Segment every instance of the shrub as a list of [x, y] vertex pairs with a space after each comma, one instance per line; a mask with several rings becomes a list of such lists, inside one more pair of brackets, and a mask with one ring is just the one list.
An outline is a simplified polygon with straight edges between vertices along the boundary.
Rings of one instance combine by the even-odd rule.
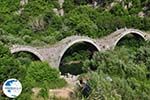
[[[86, 66], [95, 66], [98, 68], [96, 72], [89, 73], [90, 78], [91, 77], [89, 81], [93, 89], [92, 93], [91, 94], [87, 99], [91, 100], [92, 99], [117, 99], [130, 100], [134, 100], [138, 98], [141, 99], [149, 99], [149, 92], [150, 88], [147, 88], [148, 85], [149, 87], [150, 80], [149, 82], [149, 78], [146, 77], [149, 71], [147, 67], [149, 60], [148, 56], [149, 54], [148, 47], [146, 50], [145, 47], [141, 46], [141, 48], [135, 52], [131, 53], [131, 51], [123, 48], [118, 50], [113, 51], [109, 51], [98, 53], [96, 53], [91, 61], [86, 64]], [[119, 55], [118, 53], [119, 50]]]
[[45, 85], [49, 88], [57, 88], [62, 87], [66, 85], [66, 82], [62, 79], [59, 78], [59, 72], [57, 70], [50, 67], [49, 66], [47, 63], [37, 62], [33, 62], [28, 66], [27, 70], [27, 74], [25, 78], [28, 83], [29, 81], [29, 84], [33, 87], [44, 87]]
[[8, 48], [2, 44], [0, 42], [0, 49], [1, 47], [0, 52], [0, 83], [4, 82], [5, 81], [10, 78], [15, 78], [20, 80], [24, 78], [25, 76], [25, 70], [23, 66], [21, 66], [20, 62], [13, 57], [10, 52]]

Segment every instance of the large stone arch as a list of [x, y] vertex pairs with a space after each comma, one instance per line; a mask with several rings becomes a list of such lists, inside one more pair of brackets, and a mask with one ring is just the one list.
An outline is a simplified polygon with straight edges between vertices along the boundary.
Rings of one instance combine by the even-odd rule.
[[123, 32], [119, 33], [119, 35], [115, 38], [113, 39], [115, 39], [113, 45], [113, 49], [114, 49], [120, 40], [124, 37], [129, 34], [135, 34], [139, 36], [145, 40], [145, 41], [148, 40], [147, 35], [147, 34], [139, 30], [135, 29], [125, 29]]
[[77, 39], [73, 41], [72, 41], [63, 48], [62, 47], [62, 51], [60, 53], [58, 61], [58, 67], [60, 67], [60, 65], [62, 58], [67, 50], [72, 46], [77, 43], [84, 42], [88, 43], [92, 45], [99, 51], [100, 51], [100, 48], [99, 47], [92, 39], [88, 38], [80, 38], [82, 39]]
[[14, 47], [10, 48], [11, 53], [13, 54], [19, 52], [28, 52], [35, 55], [37, 57], [42, 61], [44, 61], [44, 59], [42, 55], [38, 52], [38, 50], [32, 47], [26, 46], [12, 46]]

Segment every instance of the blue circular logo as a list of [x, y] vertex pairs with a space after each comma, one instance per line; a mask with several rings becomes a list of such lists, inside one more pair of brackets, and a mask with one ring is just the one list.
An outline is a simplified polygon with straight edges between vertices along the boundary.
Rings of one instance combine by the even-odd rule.
[[6, 83], [4, 83], [2, 88], [5, 95], [10, 98], [14, 98], [18, 97], [21, 93], [22, 90], [22, 86], [20, 82], [16, 79], [8, 79], [8, 80], [4, 82]]

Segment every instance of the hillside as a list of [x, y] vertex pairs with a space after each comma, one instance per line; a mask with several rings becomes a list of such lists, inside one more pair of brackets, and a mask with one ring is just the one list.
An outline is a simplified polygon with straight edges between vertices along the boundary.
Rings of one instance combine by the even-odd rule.
[[[149, 26], [150, 26], [148, 22], [150, 21], [149, 16], [149, 0], [133, 0], [129, 2], [127, 1], [115, 1], [111, 0], [107, 1], [99, 0], [100, 1], [94, 9], [91, 3], [86, 2], [86, 0], [65, 0], [62, 6], [62, 8], [64, 11], [64, 16], [60, 16], [54, 13], [56, 9], [57, 10], [61, 9], [61, 6], [56, 0], [48, 1], [50, 0], [35, 0], [31, 1], [25, 0], [15, 0], [11, 1], [7, 0], [3, 0], [0, 4], [0, 10], [1, 8], [0, 15], [0, 19], [1, 23], [0, 25], [1, 29], [0, 30], [1, 36], [0, 40], [4, 43], [9, 45], [10, 44], [22, 44], [41, 45], [52, 44], [64, 38], [64, 37], [76, 34], [87, 35], [91, 37], [100, 37], [109, 34], [117, 29], [127, 27], [131, 28], [135, 28], [147, 31], [149, 31]], [[141, 17], [141, 13], [143, 13], [142, 15]]]
[[[77, 43], [67, 50], [61, 62], [61, 69], [54, 69], [49, 66], [48, 62], [42, 62], [35, 56], [27, 52], [21, 52], [13, 54], [10, 53], [9, 47], [16, 44], [23, 45], [27, 45], [41, 47], [49, 45], [50, 46], [69, 36], [76, 35], [87, 36], [94, 39], [101, 38], [121, 28], [131, 28], [138, 29], [145, 32], [150, 33], [150, 0], [57, 0], [2, 0], [0, 3], [0, 64], [0, 85], [9, 78], [15, 78], [21, 80], [23, 87], [23, 92], [16, 100], [33, 100], [32, 88], [41, 88], [39, 95], [40, 100], [46, 100], [50, 99], [48, 93], [49, 89], [54, 89], [68, 86], [67, 81], [60, 77], [60, 73], [64, 75], [68, 73], [75, 75], [78, 75], [83, 78], [88, 77], [87, 83], [91, 85], [92, 90], [91, 94], [86, 98], [81, 95], [77, 90], [76, 99], [95, 100], [106, 100], [110, 99], [119, 100], [150, 100], [150, 71], [149, 64], [150, 48], [149, 41], [145, 42], [142, 39], [131, 34], [121, 39], [114, 50], [102, 52], [98, 52], [85, 43]], [[7, 100], [8, 98], [4, 94], [0, 95], [0, 100]]]

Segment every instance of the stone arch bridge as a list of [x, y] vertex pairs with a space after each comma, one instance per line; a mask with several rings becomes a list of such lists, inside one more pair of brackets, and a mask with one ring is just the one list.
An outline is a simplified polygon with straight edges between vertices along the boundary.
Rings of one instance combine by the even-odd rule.
[[14, 45], [10, 48], [11, 52], [11, 53], [15, 53], [23, 51], [25, 52], [29, 52], [35, 55], [42, 61], [47, 61], [51, 66], [55, 68], [59, 68], [60, 63], [63, 56], [68, 49], [73, 45], [77, 43], [84, 42], [93, 45], [97, 50], [98, 51], [103, 51], [107, 50], [114, 49], [117, 44], [119, 41], [121, 39], [128, 34], [135, 34], [141, 37], [146, 41], [150, 39], [150, 35], [146, 33], [136, 29], [132, 29], [122, 28], [124, 29], [120, 29], [114, 32], [109, 35], [99, 39], [94, 39], [84, 36], [71, 36], [66, 38], [51, 46], [47, 47], [35, 47], [20, 45]]

